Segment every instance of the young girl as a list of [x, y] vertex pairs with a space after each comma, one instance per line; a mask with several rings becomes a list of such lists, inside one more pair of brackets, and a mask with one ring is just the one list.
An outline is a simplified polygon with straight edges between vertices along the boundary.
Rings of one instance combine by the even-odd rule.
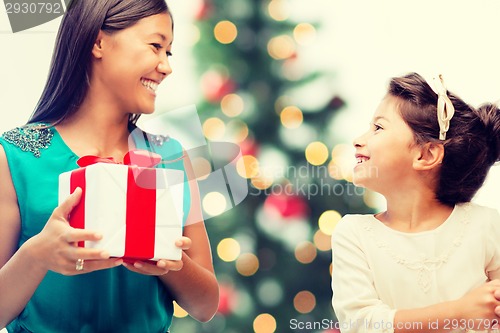
[[418, 74], [413, 74], [391, 79], [387, 94], [375, 112], [369, 131], [354, 141], [357, 163], [354, 169], [354, 183], [382, 194], [387, 199], [387, 211], [374, 215], [346, 215], [338, 225], [332, 237], [333, 266], [332, 279], [333, 297], [332, 302], [342, 332], [461, 332], [496, 328], [500, 313], [500, 233], [500, 216], [496, 210], [469, 203], [483, 183], [490, 167], [500, 158], [500, 110], [492, 104], [486, 104], [476, 109], [445, 89], [440, 79], [435, 81], [435, 90]]
[[[58, 174], [78, 168], [76, 162], [80, 156], [94, 155], [122, 160], [129, 147], [129, 134], [137, 133], [135, 123], [139, 115], [153, 113], [157, 86], [172, 72], [169, 63], [173, 38], [173, 24], [172, 17], [164, 0], [73, 0], [64, 17], [58, 35], [48, 81], [33, 115], [27, 125], [4, 133], [0, 142], [0, 328], [6, 326], [9, 332], [146, 332], [163, 333], [168, 331], [173, 315], [173, 299], [197, 320], [207, 321], [215, 314], [218, 304], [218, 286], [213, 269], [210, 247], [201, 214], [198, 189], [194, 184], [186, 185], [184, 193], [184, 237], [175, 244], [184, 250], [180, 261], [160, 260], [155, 264], [139, 261], [125, 263], [101, 250], [78, 248], [76, 242], [98, 240], [101, 236], [94, 231], [70, 228], [67, 217], [80, 199], [81, 189], [77, 190], [57, 208]], [[161, 140], [135, 140], [134, 147], [150, 148], [177, 162], [167, 165], [185, 171], [185, 180], [193, 179], [190, 165], [179, 143], [173, 139], [165, 137]]]

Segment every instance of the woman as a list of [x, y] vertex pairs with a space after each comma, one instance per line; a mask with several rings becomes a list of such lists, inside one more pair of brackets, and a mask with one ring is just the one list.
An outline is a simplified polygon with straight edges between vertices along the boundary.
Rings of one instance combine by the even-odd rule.
[[[129, 148], [129, 137], [139, 116], [153, 112], [157, 86], [172, 72], [169, 63], [173, 38], [173, 24], [172, 17], [164, 0], [73, 0], [60, 25], [48, 81], [33, 115], [26, 126], [4, 133], [0, 140], [0, 294], [0, 327], [6, 326], [10, 332], [166, 332], [171, 324], [174, 300], [196, 319], [202, 321], [209, 321], [218, 307], [218, 286], [213, 269], [210, 247], [201, 214], [198, 188], [190, 181], [184, 196], [184, 237], [175, 244], [184, 250], [180, 261], [159, 260], [156, 264], [140, 261], [124, 263], [122, 259], [112, 258], [105, 251], [75, 247], [78, 241], [97, 240], [102, 236], [91, 230], [72, 229], [66, 220], [72, 209], [80, 200], [81, 190], [77, 190], [57, 208], [58, 174], [77, 168], [76, 162], [80, 156], [91, 155], [111, 157], [120, 162]], [[134, 142], [136, 147], [155, 149], [164, 156], [177, 161], [168, 166], [185, 171], [185, 179], [191, 179], [192, 171], [179, 143], [172, 139], [164, 138], [161, 142]]]

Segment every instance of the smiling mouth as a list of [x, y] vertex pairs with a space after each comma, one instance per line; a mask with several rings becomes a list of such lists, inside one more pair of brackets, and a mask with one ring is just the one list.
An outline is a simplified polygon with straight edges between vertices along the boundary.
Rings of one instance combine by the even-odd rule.
[[142, 85], [154, 93], [158, 88], [158, 83], [154, 81], [145, 79], [141, 79], [141, 81]]
[[369, 158], [365, 156], [357, 156], [356, 159], [358, 165], [363, 163], [369, 160]]

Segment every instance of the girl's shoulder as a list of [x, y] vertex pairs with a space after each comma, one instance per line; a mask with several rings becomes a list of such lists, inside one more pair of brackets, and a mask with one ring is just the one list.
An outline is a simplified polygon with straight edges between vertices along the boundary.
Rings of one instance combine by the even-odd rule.
[[500, 226], [500, 216], [499, 211], [493, 208], [481, 205], [474, 203], [468, 203], [463, 205], [462, 205], [464, 210], [466, 211], [469, 219], [472, 223], [479, 225], [491, 225], [491, 224]]
[[375, 218], [373, 214], [345, 214], [340, 220], [334, 230], [334, 234], [356, 234], [362, 230], [367, 228], [371, 224]]

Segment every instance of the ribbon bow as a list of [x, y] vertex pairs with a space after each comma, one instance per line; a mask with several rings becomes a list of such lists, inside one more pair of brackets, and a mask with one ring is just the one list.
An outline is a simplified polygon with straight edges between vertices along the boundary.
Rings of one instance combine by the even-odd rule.
[[[133, 165], [149, 168], [157, 165], [162, 161], [161, 155], [145, 150], [132, 150], [127, 152], [123, 160], [123, 164], [132, 166]], [[91, 155], [87, 155], [78, 159], [77, 163], [81, 168], [94, 164], [99, 163], [103, 163], [122, 164], [116, 161], [113, 157], [102, 157]]]
[[446, 140], [446, 134], [449, 129], [450, 121], [455, 113], [455, 109], [452, 103], [447, 94], [447, 90], [444, 84], [443, 78], [441, 74], [438, 81], [435, 77], [434, 80], [434, 86], [437, 91], [436, 92], [438, 96], [437, 111], [437, 116], [440, 129], [439, 138], [441, 140]]

